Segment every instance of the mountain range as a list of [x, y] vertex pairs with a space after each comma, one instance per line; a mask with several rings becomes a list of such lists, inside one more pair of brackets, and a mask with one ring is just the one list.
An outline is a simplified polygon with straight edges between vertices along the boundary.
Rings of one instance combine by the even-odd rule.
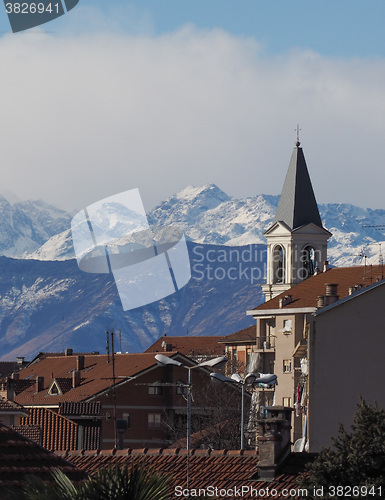
[[[244, 311], [260, 304], [263, 298], [259, 285], [262, 281], [266, 258], [264, 232], [272, 222], [278, 202], [279, 196], [261, 195], [241, 200], [233, 199], [213, 184], [199, 187], [189, 186], [157, 206], [146, 215], [151, 225], [178, 226], [186, 233], [193, 277], [188, 284], [178, 292], [158, 302], [130, 311], [123, 311], [112, 276], [107, 274], [89, 274], [80, 271], [74, 258], [70, 225], [73, 214], [56, 208], [41, 201], [13, 201], [6, 196], [0, 196], [0, 321], [1, 359], [13, 359], [17, 356], [33, 357], [39, 350], [60, 352], [69, 346], [76, 351], [105, 351], [105, 331], [112, 328], [120, 332], [118, 350], [134, 352], [143, 350], [161, 335], [226, 335], [250, 325], [251, 321]], [[385, 210], [373, 210], [346, 204], [319, 204], [323, 225], [333, 234], [329, 244], [329, 262], [340, 266], [376, 263], [382, 259], [381, 244], [385, 239], [382, 226], [385, 216]]]

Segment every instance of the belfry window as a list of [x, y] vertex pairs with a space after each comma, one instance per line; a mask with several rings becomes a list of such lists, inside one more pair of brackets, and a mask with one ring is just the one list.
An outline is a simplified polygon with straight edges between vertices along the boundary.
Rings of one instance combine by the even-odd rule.
[[314, 248], [310, 246], [307, 246], [303, 249], [302, 258], [304, 272], [304, 276], [303, 278], [305, 279], [313, 275], [315, 271], [316, 264], [315, 259], [315, 253]]
[[284, 283], [285, 270], [284, 255], [284, 248], [278, 244], [274, 249], [273, 254], [273, 283], [276, 284], [280, 283]]

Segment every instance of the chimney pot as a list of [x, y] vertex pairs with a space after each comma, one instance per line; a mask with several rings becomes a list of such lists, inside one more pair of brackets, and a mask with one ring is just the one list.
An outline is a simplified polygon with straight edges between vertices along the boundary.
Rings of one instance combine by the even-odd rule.
[[286, 458], [290, 451], [290, 442], [291, 416], [292, 408], [275, 406], [264, 409], [267, 414], [267, 418], [258, 418], [259, 433], [257, 438], [259, 454], [259, 479], [269, 481], [273, 480], [275, 476], [277, 468]]
[[72, 372], [72, 387], [74, 388], [79, 386], [81, 382], [81, 376], [80, 371], [76, 370]]
[[19, 365], [22, 365], [24, 362], [25, 357], [21, 356], [17, 356], [19, 357], [16, 357], [18, 366]]
[[65, 356], [69, 356], [73, 355], [73, 350], [72, 348], [68, 348], [66, 349], [65, 350]]
[[43, 390], [44, 386], [44, 377], [40, 376], [38, 376], [37, 378], [36, 376], [36, 380], [35, 384], [36, 388], [36, 392], [39, 392]]
[[82, 355], [78, 355], [76, 359], [76, 370], [79, 371], [83, 370], [85, 366], [85, 357]]
[[326, 296], [333, 296], [337, 295], [338, 284], [326, 284]]
[[330, 269], [329, 264], [329, 263], [326, 259], [323, 264], [323, 272], [326, 272]]

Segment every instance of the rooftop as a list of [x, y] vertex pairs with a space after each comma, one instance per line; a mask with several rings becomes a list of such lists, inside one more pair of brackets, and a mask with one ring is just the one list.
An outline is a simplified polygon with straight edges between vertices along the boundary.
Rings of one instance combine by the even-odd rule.
[[218, 341], [221, 343], [227, 343], [231, 344], [232, 343], [250, 341], [251, 343], [255, 343], [256, 337], [256, 326], [255, 324], [248, 327], [224, 337], [223, 337]]
[[[314, 459], [314, 455], [305, 453], [301, 454], [292, 454], [289, 459], [282, 467], [277, 477], [271, 482], [257, 481], [259, 459], [256, 451], [244, 451], [236, 450], [232, 451], [222, 450], [218, 451], [202, 450], [192, 450], [189, 463], [189, 489], [207, 489], [209, 486], [223, 490], [228, 490], [232, 488], [251, 487], [260, 490], [268, 488], [277, 490], [277, 496], [265, 495], [265, 498], [277, 499], [286, 498], [282, 492], [285, 488], [289, 490], [293, 488], [298, 489], [296, 482], [298, 475], [305, 470], [305, 465]], [[174, 486], [186, 487], [186, 471], [187, 459], [186, 450], [176, 449], [111, 450], [106, 450], [99, 452], [68, 452], [59, 454], [78, 467], [92, 474], [101, 468], [116, 465], [129, 465], [141, 462], [159, 472], [171, 476], [174, 481]], [[263, 498], [245, 492], [244, 499]], [[293, 499], [304, 497], [294, 495], [289, 497]]]
[[0, 492], [7, 488], [21, 487], [25, 480], [26, 475], [34, 474], [42, 479], [46, 480], [50, 478], [50, 472], [55, 468], [59, 469], [69, 477], [73, 481], [81, 481], [87, 476], [84, 472], [62, 458], [52, 453], [25, 437], [19, 434], [14, 430], [4, 425], [0, 424]]
[[212, 355], [215, 356], [220, 356], [223, 352], [223, 347], [217, 344], [222, 337], [218, 336], [165, 336], [167, 335], [161, 337], [144, 352], [151, 353], [173, 351], [177, 351], [182, 353], [187, 356], [191, 357]]
[[[253, 314], [264, 311], [280, 309], [282, 313], [290, 309], [307, 308], [316, 308], [317, 304], [317, 297], [325, 295], [325, 289], [327, 284], [338, 284], [337, 293], [340, 299], [349, 295], [349, 288], [358, 286], [365, 287], [382, 279], [384, 270], [381, 266], [354, 266], [356, 267], [333, 268], [325, 272], [312, 276], [270, 300], [253, 309], [249, 314]], [[285, 305], [280, 308], [280, 299], [284, 298], [290, 294], [291, 300]]]
[[[13, 381], [15, 385], [16, 401], [25, 406], [32, 405], [57, 406], [61, 403], [66, 402], [74, 403], [84, 401], [110, 388], [112, 381], [112, 358], [105, 355], [88, 354], [81, 356], [83, 368], [80, 369], [80, 384], [72, 388], [72, 376], [76, 369], [79, 356], [74, 355], [45, 357], [30, 365], [19, 372], [20, 379]], [[152, 367], [156, 367], [156, 362], [153, 353], [137, 353], [133, 354], [115, 354], [115, 372], [118, 379], [117, 384], [124, 382], [124, 378], [130, 378]], [[48, 395], [48, 390], [51, 386], [55, 378], [59, 383], [60, 388], [66, 389], [63, 391], [52, 391]], [[40, 377], [41, 386], [38, 391], [36, 377]], [[177, 353], [167, 351], [166, 355], [170, 356]]]

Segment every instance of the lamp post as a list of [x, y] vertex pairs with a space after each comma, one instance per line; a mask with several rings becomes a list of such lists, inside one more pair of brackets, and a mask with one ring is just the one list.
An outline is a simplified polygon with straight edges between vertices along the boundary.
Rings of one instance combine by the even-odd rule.
[[237, 373], [231, 375], [231, 378], [225, 376], [221, 374], [215, 373], [210, 374], [213, 380], [217, 380], [221, 382], [240, 383], [242, 388], [241, 397], [241, 431], [240, 442], [241, 450], [244, 450], [244, 406], [245, 384], [252, 386], [259, 383], [273, 385], [277, 384], [277, 376], [273, 374], [266, 374], [261, 377], [257, 378], [257, 375], [253, 373], [249, 373], [243, 378]]
[[188, 379], [187, 388], [188, 392], [187, 397], [187, 444], [186, 442], [187, 450], [187, 467], [186, 478], [187, 490], [189, 487], [189, 463], [190, 449], [191, 427], [191, 416], [192, 384], [192, 380], [191, 371], [194, 369], [204, 367], [210, 367], [208, 368], [218, 367], [224, 365], [228, 360], [228, 358], [224, 356], [214, 358], [192, 366], [187, 366], [182, 363], [162, 354], [158, 354], [154, 356], [158, 365], [161, 366], [171, 365], [180, 367], [185, 368], [188, 372]]

